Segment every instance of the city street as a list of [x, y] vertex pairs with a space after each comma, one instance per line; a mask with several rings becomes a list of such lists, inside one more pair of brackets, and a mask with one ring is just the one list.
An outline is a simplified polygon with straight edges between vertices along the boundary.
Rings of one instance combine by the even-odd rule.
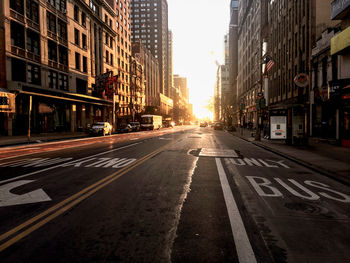
[[208, 127], [184, 126], [168, 129], [23, 146], [0, 148], [0, 257], [2, 263], [29, 262], [241, 262], [350, 262], [350, 190], [347, 186], [224, 131], [217, 131]]

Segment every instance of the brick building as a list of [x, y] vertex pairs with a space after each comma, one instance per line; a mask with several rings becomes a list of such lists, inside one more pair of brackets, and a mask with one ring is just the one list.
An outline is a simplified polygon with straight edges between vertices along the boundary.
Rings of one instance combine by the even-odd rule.
[[[131, 47], [130, 9], [130, 1], [78, 0], [71, 1], [63, 0], [3, 0], [2, 4], [2, 15], [6, 18], [4, 24], [5, 39], [6, 89], [16, 95], [16, 110], [15, 114], [0, 115], [1, 121], [7, 123], [7, 134], [27, 134], [29, 114], [31, 114], [31, 131], [37, 133], [59, 131], [73, 131], [82, 130], [95, 121], [113, 121], [113, 93], [102, 87], [95, 86], [95, 77], [108, 72], [113, 76], [118, 76], [119, 83], [116, 89], [117, 94], [116, 101], [121, 106], [119, 112], [121, 116], [129, 113], [128, 104], [130, 99], [129, 90], [129, 57], [131, 53]], [[32, 102], [32, 109], [30, 112], [30, 98]]]

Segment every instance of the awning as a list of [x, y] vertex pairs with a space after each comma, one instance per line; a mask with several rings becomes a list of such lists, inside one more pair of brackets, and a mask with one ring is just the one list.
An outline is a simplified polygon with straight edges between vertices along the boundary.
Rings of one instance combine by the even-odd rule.
[[15, 101], [16, 95], [7, 91], [3, 89], [0, 89], [0, 113], [15, 113]]
[[25, 91], [19, 91], [19, 94], [25, 94], [33, 96], [38, 96], [68, 101], [75, 102], [90, 104], [101, 106], [113, 106], [113, 102], [111, 101], [107, 101], [92, 97], [88, 96], [76, 96], [79, 94], [70, 94], [74, 96], [70, 97], [68, 97], [52, 95], [40, 93]]
[[334, 36], [331, 40], [331, 55], [337, 54], [338, 53], [349, 47], [350, 47], [350, 26], [344, 30], [340, 33]]

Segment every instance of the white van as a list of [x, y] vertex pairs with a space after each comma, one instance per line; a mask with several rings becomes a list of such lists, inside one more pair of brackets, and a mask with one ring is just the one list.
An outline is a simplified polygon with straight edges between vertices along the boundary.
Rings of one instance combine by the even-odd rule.
[[162, 128], [162, 116], [154, 115], [142, 115], [141, 118], [141, 129], [144, 130], [153, 130]]

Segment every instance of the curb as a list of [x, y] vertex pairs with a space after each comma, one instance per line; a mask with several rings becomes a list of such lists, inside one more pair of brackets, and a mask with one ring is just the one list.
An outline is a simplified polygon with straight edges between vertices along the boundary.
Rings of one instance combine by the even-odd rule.
[[327, 176], [327, 177], [332, 179], [347, 186], [350, 186], [350, 179], [345, 177], [344, 176], [322, 168], [314, 166], [313, 164], [303, 161], [287, 154], [281, 152], [268, 146], [262, 144], [262, 143], [251, 141], [245, 138], [238, 135], [232, 134], [234, 136], [261, 148], [281, 156], [300, 165], [320, 174]]

